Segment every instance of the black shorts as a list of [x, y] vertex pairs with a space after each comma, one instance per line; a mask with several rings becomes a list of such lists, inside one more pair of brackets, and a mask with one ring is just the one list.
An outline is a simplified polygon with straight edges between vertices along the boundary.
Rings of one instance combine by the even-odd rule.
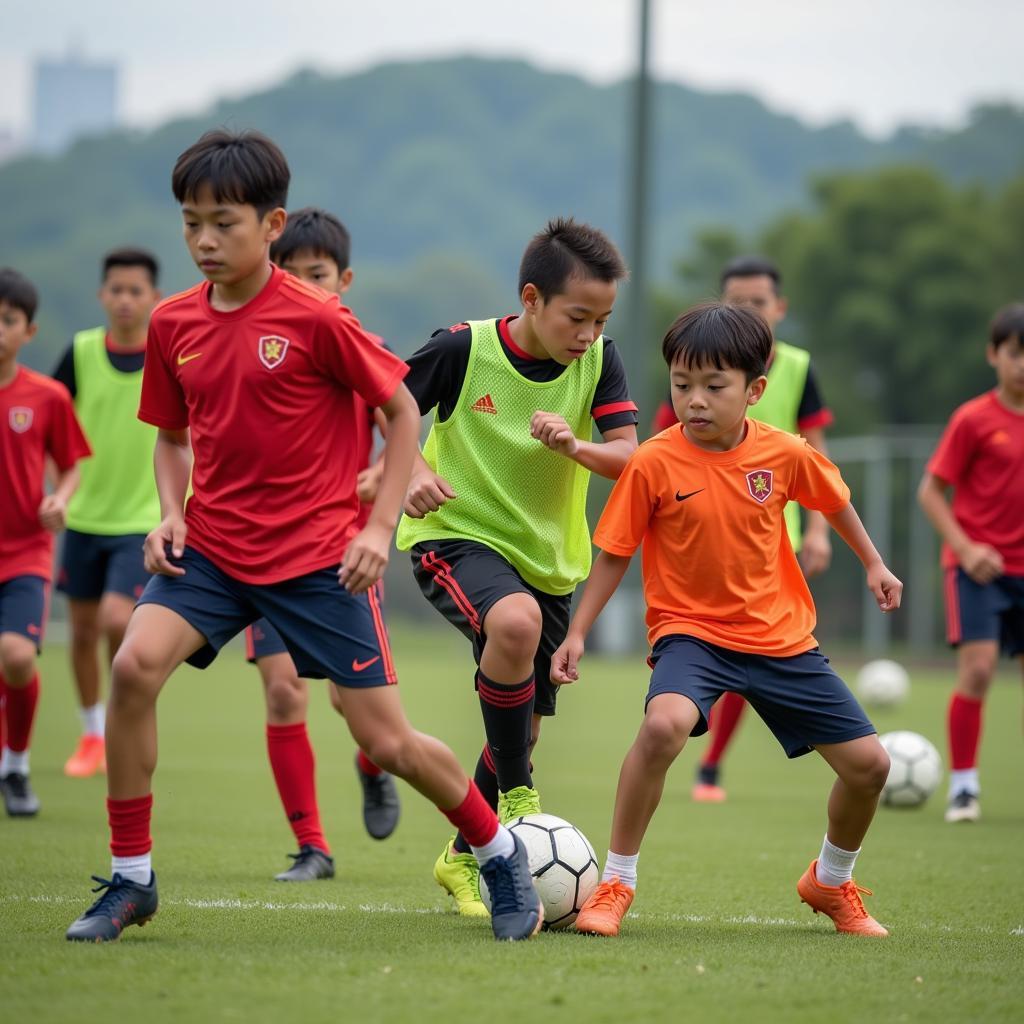
[[472, 642], [475, 661], [479, 665], [486, 639], [482, 626], [488, 612], [501, 598], [518, 593], [530, 594], [537, 602], [542, 616], [541, 639], [534, 659], [535, 677], [535, 713], [544, 716], [555, 715], [558, 687], [550, 682], [550, 664], [553, 653], [565, 639], [570, 619], [571, 595], [552, 595], [538, 590], [527, 583], [504, 557], [485, 545], [467, 540], [437, 540], [415, 545], [411, 551], [414, 573], [422, 592], [440, 613]]
[[58, 588], [72, 600], [97, 601], [106, 593], [111, 592], [136, 600], [141, 596], [150, 578], [144, 567], [144, 534], [108, 535], [89, 534], [69, 529], [65, 531], [61, 567], [58, 579]]
[[998, 642], [1003, 653], [1011, 657], [1024, 654], [1024, 576], [1001, 575], [987, 585], [975, 583], [961, 567], [946, 569], [945, 580], [945, 598], [948, 643], [955, 647], [968, 642], [989, 640]]

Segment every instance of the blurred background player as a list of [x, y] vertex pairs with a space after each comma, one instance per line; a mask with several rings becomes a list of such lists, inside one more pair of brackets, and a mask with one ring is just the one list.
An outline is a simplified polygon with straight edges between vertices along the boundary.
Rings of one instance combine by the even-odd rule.
[[[68, 503], [79, 481], [78, 461], [90, 455], [88, 443], [75, 415], [71, 399], [62, 385], [17, 363], [19, 350], [36, 335], [35, 315], [39, 301], [34, 286], [18, 272], [0, 269], [0, 527], [0, 786], [9, 816], [32, 816], [39, 812], [39, 802], [29, 782], [29, 745], [40, 689], [36, 663], [46, 625], [53, 558], [53, 535], [63, 529]], [[52, 494], [43, 493], [47, 457], [57, 468]]]
[[[539, 794], [533, 786], [530, 752], [539, 737], [541, 717], [554, 715], [557, 690], [550, 681], [550, 656], [566, 635], [572, 591], [587, 576], [592, 558], [585, 500], [591, 471], [615, 479], [636, 446], [637, 409], [629, 395], [625, 369], [612, 340], [602, 336], [626, 268], [614, 244], [600, 231], [567, 218], [551, 221], [526, 247], [518, 273], [522, 313], [456, 325], [438, 332], [411, 359], [407, 384], [423, 414], [435, 410], [434, 422], [411, 481], [396, 542], [401, 550], [411, 549], [415, 576], [426, 599], [471, 641], [477, 666], [475, 681], [487, 740], [474, 779], [504, 822], [540, 810]], [[464, 835], [450, 839], [434, 867], [435, 880], [455, 898], [460, 915], [484, 916], [477, 866]], [[594, 424], [602, 434], [603, 444], [590, 441]]]
[[[314, 753], [307, 732], [308, 687], [300, 678], [282, 637], [266, 619], [259, 620], [246, 629], [247, 659], [257, 665], [263, 683], [267, 712], [266, 736], [268, 755], [283, 808], [299, 847], [292, 866], [275, 877], [280, 881], [303, 881], [333, 877], [336, 868], [322, 827], [316, 792]], [[270, 246], [271, 261], [295, 276], [343, 297], [355, 277], [350, 264], [350, 235], [344, 225], [328, 211], [305, 207], [291, 214], [281, 237]], [[391, 835], [398, 823], [400, 805], [394, 777], [378, 768], [360, 749], [356, 756], [356, 770], [363, 792], [363, 823], [372, 838], [383, 839]], [[353, 394], [356, 410], [356, 444], [359, 468], [357, 491], [362, 505], [355, 524], [361, 529], [368, 521], [380, 476], [381, 464], [371, 466], [374, 421], [383, 431], [386, 419]], [[326, 683], [333, 708], [341, 714], [341, 700], [334, 683]]]
[[[753, 309], [766, 320], [773, 333], [773, 346], [767, 372], [768, 387], [760, 401], [748, 411], [749, 417], [805, 437], [812, 447], [826, 455], [825, 429], [833, 422], [833, 415], [826, 406], [810, 362], [809, 352], [774, 338], [777, 327], [786, 315], [788, 304], [781, 292], [781, 274], [776, 264], [757, 256], [742, 256], [728, 263], [720, 274], [720, 291], [723, 302]], [[722, 696], [712, 712], [708, 746], [700, 764], [691, 796], [700, 802], [722, 802], [727, 793], [720, 783], [721, 763], [747, 704], [739, 694], [729, 691]], [[790, 542], [808, 579], [825, 571], [831, 562], [829, 528], [825, 517], [813, 510], [805, 510], [806, 523], [802, 532], [800, 508], [795, 502], [786, 507], [786, 526]], [[658, 409], [653, 426], [657, 432], [677, 423], [670, 398]]]
[[94, 454], [81, 469], [81, 483], [69, 504], [58, 588], [68, 596], [71, 662], [79, 703], [82, 731], [78, 746], [64, 766], [65, 775], [84, 778], [105, 770], [104, 707], [102, 700], [100, 643], [105, 642], [107, 665], [117, 652], [136, 601], [150, 578], [144, 567], [143, 541], [160, 519], [159, 501], [151, 471], [157, 430], [138, 418], [149, 317], [159, 298], [157, 261], [151, 253], [137, 248], [120, 248], [105, 255], [98, 297], [106, 316], [106, 325], [77, 332], [52, 375], [67, 387]]
[[[946, 822], [976, 821], [980, 818], [978, 758], [983, 706], [994, 676], [1000, 650], [1024, 663], [1024, 304], [1012, 304], [999, 310], [992, 321], [986, 359], [996, 372], [996, 388], [963, 404], [953, 413], [919, 487], [919, 502], [941, 537], [948, 642], [957, 649], [957, 683], [949, 704], [947, 723], [951, 773]], [[952, 504], [947, 498], [947, 488], [953, 487]]]

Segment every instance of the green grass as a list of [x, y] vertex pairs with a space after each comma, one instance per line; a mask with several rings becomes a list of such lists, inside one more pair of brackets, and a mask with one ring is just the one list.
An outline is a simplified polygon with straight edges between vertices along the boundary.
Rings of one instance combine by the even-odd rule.
[[[37, 1022], [140, 1018], [151, 1024], [164, 1021], [495, 1021], [830, 1021], [1019, 1020], [1024, 999], [1020, 685], [1007, 669], [988, 705], [983, 754], [984, 821], [976, 826], [947, 827], [942, 821], [943, 790], [919, 811], [880, 811], [858, 866], [858, 879], [876, 891], [868, 906], [893, 932], [885, 942], [844, 937], [798, 902], [794, 883], [820, 847], [830, 773], [814, 755], [789, 763], [756, 718], [746, 721], [727, 765], [728, 804], [693, 806], [687, 795], [703, 740], [695, 741], [676, 764], [641, 857], [639, 894], [621, 939], [606, 941], [553, 932], [514, 947], [493, 943], [487, 923], [453, 917], [430, 873], [448, 827], [434, 809], [403, 787], [403, 820], [391, 841], [376, 844], [362, 833], [350, 742], [317, 683], [310, 712], [323, 816], [338, 864], [337, 880], [290, 887], [270, 881], [293, 846], [265, 760], [260, 682], [235, 648], [204, 674], [185, 669], [171, 680], [160, 702], [160, 764], [155, 783], [154, 850], [162, 901], [156, 921], [107, 947], [72, 945], [63, 940], [65, 926], [89, 903], [88, 874], [109, 872], [103, 780], [67, 781], [59, 771], [77, 732], [65, 649], [52, 647], [43, 657], [43, 696], [33, 752], [33, 778], [44, 808], [36, 821], [0, 819], [0, 990], [5, 1020]], [[545, 808], [580, 825], [603, 858], [618, 767], [640, 719], [647, 672], [642, 662], [589, 659], [582, 682], [562, 694], [560, 715], [548, 724], [535, 760]], [[439, 626], [436, 630], [397, 629], [395, 643], [403, 693], [413, 722], [450, 742], [468, 767], [482, 743], [467, 644]], [[928, 735], [941, 750], [951, 671], [915, 671], [912, 698], [903, 708], [875, 715], [880, 731], [907, 727]]]

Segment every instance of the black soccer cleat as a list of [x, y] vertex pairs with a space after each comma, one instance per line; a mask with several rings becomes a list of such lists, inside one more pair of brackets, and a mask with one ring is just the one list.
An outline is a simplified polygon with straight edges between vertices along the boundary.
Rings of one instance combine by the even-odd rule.
[[12, 772], [0, 779], [0, 790], [2, 790], [6, 813], [12, 817], [29, 817], [34, 816], [40, 811], [40, 803], [31, 786], [28, 775], [17, 772]]
[[125, 878], [116, 872], [110, 881], [97, 876], [91, 876], [99, 884], [92, 892], [106, 891], [67, 929], [66, 936], [68, 941], [105, 942], [118, 940], [124, 928], [133, 925], [143, 926], [157, 913], [158, 899], [155, 874], [151, 874], [150, 883], [146, 885]]
[[311, 845], [302, 845], [298, 854], [287, 854], [294, 862], [290, 868], [275, 876], [275, 880], [283, 882], [299, 882], [333, 878], [335, 874], [334, 859], [318, 848]]
[[398, 824], [400, 813], [400, 802], [395, 781], [392, 775], [386, 772], [375, 775], [366, 774], [359, 766], [359, 759], [357, 754], [356, 759], [356, 769], [363, 793], [363, 818], [366, 831], [372, 838], [380, 840], [388, 838], [394, 831]]
[[506, 941], [528, 940], [539, 931], [544, 919], [543, 907], [533, 884], [526, 848], [520, 839], [513, 833], [515, 849], [510, 857], [493, 857], [480, 867], [480, 873], [490, 893], [492, 930], [496, 939]]

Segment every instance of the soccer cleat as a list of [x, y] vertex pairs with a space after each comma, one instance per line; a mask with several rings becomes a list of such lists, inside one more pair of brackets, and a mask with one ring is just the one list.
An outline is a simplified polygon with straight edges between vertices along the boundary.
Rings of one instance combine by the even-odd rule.
[[105, 773], [106, 769], [104, 737], [95, 735], [82, 735], [79, 740], [76, 750], [66, 762], [64, 766], [64, 774], [69, 777], [78, 778], [90, 777], [98, 773]]
[[542, 813], [538, 790], [524, 786], [512, 788], [508, 793], [499, 793], [497, 813], [500, 822], [504, 825], [526, 815]]
[[980, 802], [977, 794], [970, 793], [969, 791], [963, 790], [951, 797], [947, 806], [944, 817], [945, 822], [952, 823], [967, 821], [974, 822], [980, 820]]
[[302, 845], [298, 854], [287, 854], [294, 862], [292, 866], [285, 871], [276, 875], [275, 880], [283, 882], [299, 882], [333, 878], [335, 874], [334, 859], [323, 851], [311, 845]]
[[616, 876], [606, 882], [601, 882], [584, 904], [575, 920], [575, 928], [579, 932], [610, 937], [618, 935], [621, 923], [630, 907], [635, 895], [635, 890], [624, 884]]
[[115, 873], [110, 881], [94, 875], [92, 879], [100, 884], [92, 892], [106, 891], [67, 929], [66, 938], [70, 941], [106, 942], [118, 939], [123, 929], [131, 925], [144, 925], [157, 913], [158, 901], [155, 873], [151, 875], [148, 886], [122, 877], [119, 873]]
[[359, 765], [359, 758], [357, 753], [356, 758], [356, 770], [363, 792], [363, 819], [366, 830], [371, 837], [380, 840], [386, 839], [393, 833], [398, 824], [400, 812], [400, 803], [396, 785], [393, 776], [386, 772], [370, 775], [363, 772]]
[[837, 931], [875, 937], [885, 937], [889, 932], [867, 913], [860, 895], [872, 895], [871, 890], [858, 886], [853, 879], [837, 887], [823, 885], [817, 880], [816, 873], [817, 860], [814, 860], [797, 884], [797, 892], [803, 902], [810, 906], [815, 913], [822, 912], [832, 919]]
[[520, 839], [513, 834], [514, 851], [510, 857], [493, 857], [480, 867], [480, 873], [487, 885], [491, 898], [492, 929], [495, 939], [503, 941], [516, 941], [529, 939], [540, 930], [544, 919], [543, 907], [533, 884], [526, 848]]
[[461, 916], [474, 917], [490, 917], [489, 912], [481, 900], [479, 882], [480, 868], [473, 853], [461, 853], [454, 850], [454, 835], [446, 844], [445, 849], [435, 863], [433, 873], [436, 882], [454, 898], [458, 912]]
[[725, 789], [719, 785], [719, 768], [717, 764], [711, 765], [699, 764], [697, 773], [697, 777], [691, 792], [691, 797], [695, 802], [714, 803], [720, 803], [725, 801], [727, 795]]
[[31, 786], [28, 775], [17, 772], [12, 772], [0, 779], [0, 784], [7, 814], [12, 817], [29, 817], [34, 816], [40, 811], [40, 803]]

